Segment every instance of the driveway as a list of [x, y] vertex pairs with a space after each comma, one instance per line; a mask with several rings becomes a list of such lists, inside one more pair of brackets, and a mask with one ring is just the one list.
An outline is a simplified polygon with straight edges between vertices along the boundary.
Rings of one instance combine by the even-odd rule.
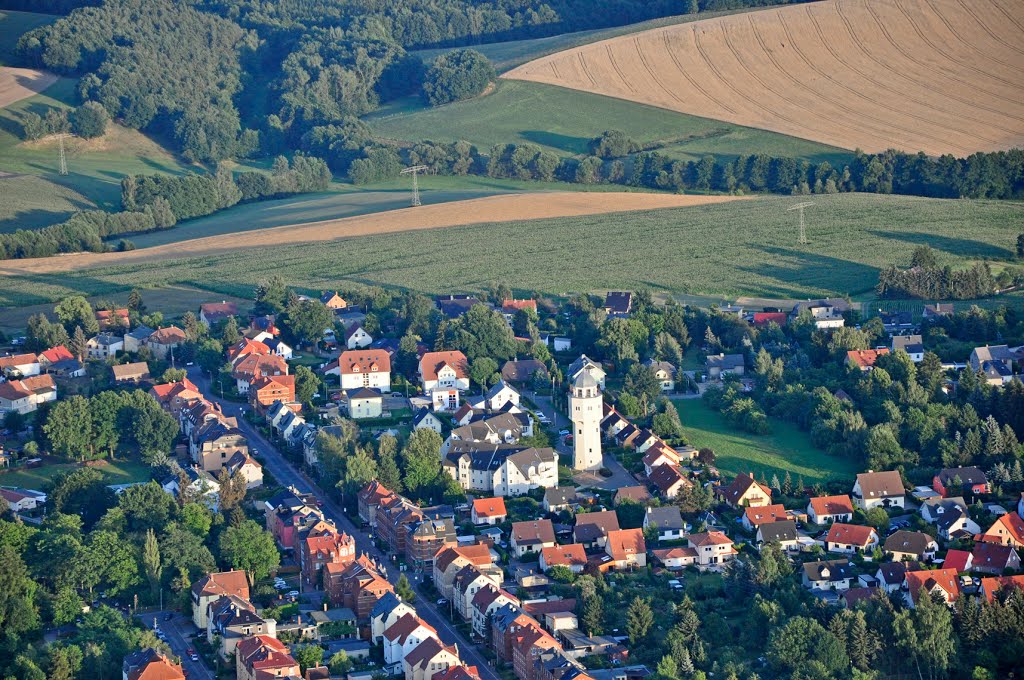
[[[338, 529], [354, 537], [358, 551], [384, 564], [390, 564], [388, 556], [376, 549], [370, 536], [358, 528], [344, 513], [341, 508], [308, 477], [288, 461], [279, 450], [254, 427], [244, 419], [242, 412], [249, 409], [236, 403], [219, 399], [212, 392], [209, 380], [198, 367], [190, 367], [187, 375], [209, 400], [220, 405], [226, 415], [238, 417], [239, 428], [260, 451], [259, 461], [282, 485], [293, 486], [301, 493], [315, 495], [321, 502], [325, 517], [333, 521]], [[418, 615], [436, 629], [445, 644], [458, 643], [461, 658], [467, 665], [477, 665], [482, 680], [500, 680], [487, 661], [467, 638], [458, 633], [436, 609], [436, 605], [428, 598], [422, 595], [414, 602]], [[387, 579], [396, 584], [400, 576], [399, 569], [387, 569]]]
[[[183, 668], [191, 680], [215, 680], [215, 675], [205, 664], [200, 656], [200, 661], [194, 663], [187, 655], [187, 649], [194, 646], [191, 640], [188, 636], [195, 630], [192, 621], [175, 612], [157, 611], [135, 615], [148, 628], [153, 629], [157, 627], [165, 633], [167, 641], [173, 652], [181, 658]], [[169, 613], [173, 617], [165, 622], [164, 617]]]

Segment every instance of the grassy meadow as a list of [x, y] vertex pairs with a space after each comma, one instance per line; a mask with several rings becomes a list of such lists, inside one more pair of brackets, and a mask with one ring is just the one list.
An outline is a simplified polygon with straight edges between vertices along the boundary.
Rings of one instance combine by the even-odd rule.
[[794, 482], [802, 475], [806, 484], [833, 479], [852, 479], [859, 470], [857, 462], [832, 457], [813, 447], [808, 436], [793, 424], [771, 419], [772, 433], [761, 436], [744, 433], [729, 424], [721, 414], [711, 409], [700, 398], [675, 401], [689, 443], [698, 448], [711, 447], [716, 453], [716, 467], [729, 478], [741, 472], [753, 472], [758, 478], [762, 473], [769, 479], [776, 473], [782, 478], [786, 471], [790, 471]]
[[0, 66], [9, 66], [14, 64], [14, 54], [18, 38], [24, 33], [44, 25], [52, 23], [58, 19], [57, 15], [7, 10], [1, 10], [0, 15]]
[[[72, 471], [81, 467], [76, 464], [48, 463], [40, 467], [17, 469], [0, 473], [0, 486], [10, 486], [42, 490], [61, 472]], [[123, 484], [148, 481], [151, 477], [152, 469], [149, 465], [136, 461], [110, 461], [105, 465], [95, 467], [103, 476], [106, 484]]]
[[98, 268], [56, 274], [0, 277], [0, 308], [51, 303], [74, 291], [105, 296], [126, 292], [136, 286], [153, 290], [147, 294], [149, 308], [159, 309], [159, 287], [186, 286], [211, 293], [249, 297], [253, 284], [277, 272], [294, 285], [317, 291], [339, 285], [382, 285], [432, 294], [479, 290], [494, 282], [507, 282], [523, 292], [537, 290], [552, 294], [648, 287], [658, 294], [672, 294], [803, 298], [824, 294], [870, 296], [880, 268], [892, 262], [906, 264], [914, 247], [926, 242], [950, 259], [1010, 257], [1017, 235], [1024, 230], [1024, 205], [1015, 202], [950, 200], [860, 194], [818, 195], [807, 213], [809, 244], [798, 244], [795, 214], [785, 211], [797, 199], [764, 195], [750, 201], [684, 208], [456, 227], [340, 239], [336, 241], [246, 250], [241, 239], [238, 251], [221, 255]]
[[758, 153], [805, 158], [815, 163], [827, 161], [840, 168], [851, 155], [848, 151], [792, 137], [670, 111], [655, 107], [539, 83], [499, 80], [492, 93], [474, 99], [434, 108], [427, 107], [417, 98], [406, 98], [389, 104], [366, 118], [375, 134], [382, 138], [403, 141], [433, 140], [438, 141], [466, 140], [476, 145], [485, 153], [496, 143], [531, 143], [563, 157], [587, 155], [589, 141], [609, 129], [621, 130], [647, 148], [655, 149], [672, 158], [694, 160], [708, 154], [729, 159], [744, 153]]

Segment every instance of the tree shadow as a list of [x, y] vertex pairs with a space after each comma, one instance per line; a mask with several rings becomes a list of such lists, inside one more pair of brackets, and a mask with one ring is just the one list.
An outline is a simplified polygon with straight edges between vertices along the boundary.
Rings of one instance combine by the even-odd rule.
[[[11, 216], [0, 220], [0, 233], [14, 232], [19, 229], [36, 229], [64, 222], [76, 211], [72, 210], [49, 210], [36, 208], [17, 212]], [[88, 209], [88, 206], [82, 207], [79, 201], [73, 201], [78, 209]]]
[[773, 280], [774, 284], [759, 286], [762, 297], [805, 299], [809, 290], [832, 294], [855, 294], [868, 291], [877, 283], [879, 271], [877, 267], [819, 254], [785, 248], [767, 246], [761, 249], [768, 256], [764, 262], [746, 266], [737, 264], [738, 269]]
[[1011, 257], [1013, 253], [1008, 249], [986, 242], [968, 239], [950, 237], [927, 233], [894, 231], [872, 230], [867, 232], [878, 237], [901, 241], [917, 245], [926, 245], [949, 254], [959, 256], [969, 256], [999, 258]]
[[521, 136], [533, 143], [555, 148], [577, 154], [587, 153], [590, 140], [590, 138], [578, 137], [545, 131], [527, 130], [520, 133]]

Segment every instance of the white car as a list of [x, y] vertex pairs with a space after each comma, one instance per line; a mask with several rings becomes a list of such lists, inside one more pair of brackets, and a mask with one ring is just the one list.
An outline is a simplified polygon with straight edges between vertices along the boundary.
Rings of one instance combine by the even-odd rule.
[[299, 596], [299, 592], [295, 590], [293, 590], [286, 593], [287, 597], [292, 598], [296, 598]]
[[540, 423], [544, 424], [548, 424], [552, 421], [542, 412], [537, 412], [535, 415]]

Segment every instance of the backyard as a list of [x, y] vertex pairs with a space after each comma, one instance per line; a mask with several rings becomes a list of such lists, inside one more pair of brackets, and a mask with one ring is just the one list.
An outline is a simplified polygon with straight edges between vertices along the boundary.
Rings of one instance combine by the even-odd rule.
[[[23, 468], [0, 472], [0, 486], [7, 486], [43, 490], [52, 479], [62, 472], [78, 469], [80, 465], [67, 463], [54, 463], [35, 468]], [[123, 461], [109, 462], [105, 465], [95, 467], [101, 473], [108, 484], [127, 484], [137, 482], [144, 482], [150, 480], [152, 468], [144, 463], [132, 461]]]

